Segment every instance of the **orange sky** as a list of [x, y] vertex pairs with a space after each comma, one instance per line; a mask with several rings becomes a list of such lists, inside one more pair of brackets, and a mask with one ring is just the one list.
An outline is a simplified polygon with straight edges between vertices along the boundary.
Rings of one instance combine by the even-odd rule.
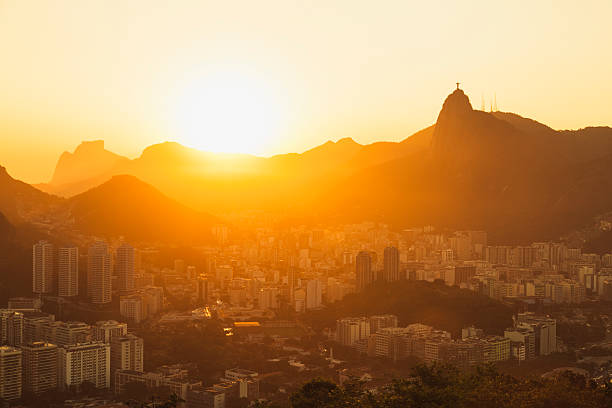
[[488, 103], [495, 92], [500, 109], [516, 112], [560, 129], [612, 124], [612, 110], [608, 101], [612, 90], [612, 56], [610, 52], [612, 1], [467, 2], [441, 1], [264, 1], [54, 1], [0, 1], [0, 162], [14, 176], [30, 182], [48, 181], [60, 152], [74, 149], [81, 140], [104, 138], [108, 149], [133, 158], [148, 144], [171, 139], [203, 150], [248, 152], [263, 155], [304, 150], [325, 141], [350, 136], [363, 144], [378, 140], [398, 140], [434, 122], [444, 98], [459, 80], [477, 108], [483, 94]]

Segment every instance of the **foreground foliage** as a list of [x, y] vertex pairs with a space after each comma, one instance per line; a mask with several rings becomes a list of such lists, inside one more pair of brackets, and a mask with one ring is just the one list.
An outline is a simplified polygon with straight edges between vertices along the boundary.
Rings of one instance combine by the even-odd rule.
[[[289, 398], [289, 406], [293, 408], [347, 408], [352, 407], [381, 408], [395, 408], [476, 407], [516, 408], [514, 407], [553, 408], [591, 408], [612, 406], [612, 388], [609, 384], [602, 386], [577, 375], [567, 372], [555, 379], [521, 379], [499, 373], [492, 368], [481, 368], [471, 373], [464, 373], [452, 367], [439, 365], [429, 366], [422, 366], [415, 367], [413, 377], [398, 380], [376, 392], [369, 390], [366, 383], [351, 382], [341, 387], [325, 379], [315, 379], [305, 384]], [[257, 404], [262, 407], [273, 407], [265, 404]]]

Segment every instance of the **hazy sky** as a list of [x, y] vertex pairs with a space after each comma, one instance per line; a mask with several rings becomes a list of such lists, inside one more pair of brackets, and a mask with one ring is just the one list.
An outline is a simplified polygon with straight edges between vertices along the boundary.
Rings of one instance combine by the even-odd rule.
[[612, 23], [612, 1], [398, 1], [209, 1], [99, 0], [52, 1], [0, 0], [0, 162], [12, 175], [30, 182], [47, 181], [62, 150], [72, 151], [81, 140], [104, 138], [108, 149], [135, 158], [146, 145], [169, 139], [209, 151], [240, 151], [264, 155], [303, 150], [323, 142], [349, 136], [362, 143], [383, 140], [399, 140], [434, 122], [444, 98], [459, 80], [477, 109], [484, 94], [487, 106], [495, 92], [500, 109], [534, 118], [557, 129], [578, 128], [590, 125], [612, 125]]

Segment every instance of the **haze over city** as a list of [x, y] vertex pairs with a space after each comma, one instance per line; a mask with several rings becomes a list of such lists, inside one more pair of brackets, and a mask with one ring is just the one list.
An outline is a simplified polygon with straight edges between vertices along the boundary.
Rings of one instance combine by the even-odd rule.
[[611, 108], [610, 2], [469, 2], [265, 1], [255, 2], [67, 1], [52, 2], [0, 1], [0, 339], [0, 406], [35, 408], [230, 408], [611, 407], [612, 403], [612, 124]]

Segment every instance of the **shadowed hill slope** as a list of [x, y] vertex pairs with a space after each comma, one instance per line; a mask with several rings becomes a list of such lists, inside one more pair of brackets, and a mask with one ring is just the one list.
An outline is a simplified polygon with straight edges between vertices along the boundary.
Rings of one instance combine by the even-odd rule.
[[132, 176], [123, 175], [114, 177], [102, 185], [69, 199], [66, 204], [74, 220], [75, 228], [88, 235], [107, 236], [124, 236], [128, 239], [136, 241], [186, 243], [197, 244], [210, 240], [210, 228], [215, 221], [214, 217], [193, 210], [167, 197], [151, 186]]
[[515, 115], [482, 112], [473, 110], [466, 95], [458, 89], [445, 100], [433, 133], [431, 149], [425, 154], [408, 155], [358, 173], [328, 193], [325, 208], [327, 214], [335, 214], [339, 208], [344, 219], [371, 218], [393, 223], [398, 227], [431, 224], [452, 228], [477, 228], [489, 231], [494, 241], [505, 242], [555, 238], [566, 231], [588, 223], [594, 216], [612, 208], [612, 196], [607, 194], [612, 174], [612, 128], [592, 129], [573, 132], [551, 132], [544, 126]]
[[401, 281], [390, 284], [380, 282], [370, 286], [362, 293], [349, 295], [320, 311], [310, 312], [308, 319], [318, 328], [335, 326], [335, 320], [344, 317], [384, 314], [394, 314], [398, 316], [400, 326], [416, 323], [422, 323], [441, 329], [449, 331], [456, 336], [461, 333], [461, 328], [472, 325], [483, 329], [489, 333], [502, 333], [505, 328], [512, 326], [512, 310], [499, 302], [466, 289], [447, 286], [442, 283], [431, 283], [423, 281]]
[[12, 178], [8, 173], [4, 167], [0, 166], [0, 210], [11, 223], [16, 224], [33, 219], [44, 217], [49, 211], [51, 207], [59, 205], [63, 200], [59, 198], [41, 191], [22, 181]]

